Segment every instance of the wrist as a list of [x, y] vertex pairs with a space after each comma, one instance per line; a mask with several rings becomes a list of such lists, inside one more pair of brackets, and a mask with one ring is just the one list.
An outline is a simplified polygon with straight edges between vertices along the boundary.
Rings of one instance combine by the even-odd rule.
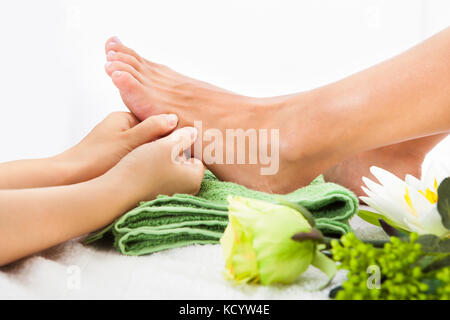
[[154, 190], [157, 190], [156, 183], [153, 176], [142, 176], [142, 171], [125, 166], [120, 163], [118, 165], [97, 179], [113, 194], [116, 194], [123, 205], [127, 207], [127, 210], [131, 209], [136, 206], [142, 201], [146, 201], [154, 199], [159, 194]]
[[56, 177], [57, 177], [58, 185], [69, 185], [74, 184], [88, 180], [85, 177], [84, 171], [81, 164], [75, 161], [68, 156], [66, 152], [46, 159], [48, 164], [48, 168], [52, 168]]
[[137, 206], [142, 199], [136, 191], [136, 186], [131, 183], [129, 177], [122, 177], [112, 170], [101, 176], [90, 181], [89, 182], [96, 185], [96, 189], [101, 190], [101, 194], [108, 194], [108, 198], [112, 206], [110, 211], [114, 214], [114, 219], [126, 212]]

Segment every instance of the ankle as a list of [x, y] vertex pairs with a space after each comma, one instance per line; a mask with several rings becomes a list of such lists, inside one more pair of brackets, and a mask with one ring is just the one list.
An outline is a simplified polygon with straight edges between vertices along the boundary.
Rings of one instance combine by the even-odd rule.
[[286, 143], [284, 153], [288, 161], [295, 161], [304, 160], [310, 163], [317, 161], [324, 162], [335, 163], [342, 159], [347, 155], [343, 153], [341, 146], [344, 141], [340, 138], [344, 136], [345, 126], [336, 124], [334, 115], [331, 115], [327, 99], [320, 90], [315, 90], [303, 92], [293, 95], [289, 95], [282, 98], [278, 108], [278, 112], [283, 115], [285, 126], [284, 130]]

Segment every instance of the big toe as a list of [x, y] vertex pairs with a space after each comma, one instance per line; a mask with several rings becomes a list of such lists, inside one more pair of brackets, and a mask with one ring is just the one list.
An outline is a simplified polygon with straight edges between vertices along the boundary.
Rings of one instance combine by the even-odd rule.
[[144, 89], [142, 85], [131, 73], [124, 71], [115, 71], [111, 73], [111, 78], [114, 84], [119, 90], [122, 94], [135, 94], [140, 92], [138, 91], [143, 91]]
[[115, 36], [108, 39], [105, 44], [105, 53], [107, 54], [112, 51], [119, 52], [132, 56], [140, 62], [142, 61], [142, 59], [139, 54], [137, 54], [134, 50], [130, 48], [125, 46], [117, 36]]

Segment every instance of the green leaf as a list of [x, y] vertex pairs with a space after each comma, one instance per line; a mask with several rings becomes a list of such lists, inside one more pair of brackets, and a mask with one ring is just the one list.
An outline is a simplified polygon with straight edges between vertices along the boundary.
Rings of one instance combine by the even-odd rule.
[[293, 209], [299, 212], [307, 220], [311, 227], [315, 227], [315, 220], [313, 216], [309, 210], [298, 204], [290, 202], [282, 198], [278, 197], [275, 199], [280, 203], [278, 204], [283, 205]]
[[381, 215], [370, 211], [363, 210], [359, 210], [358, 215], [361, 218], [367, 222], [376, 226], [381, 227], [381, 226], [379, 223], [379, 219], [385, 218]]
[[439, 245], [440, 239], [440, 238], [435, 235], [431, 234], [425, 234], [427, 235], [422, 235], [418, 237], [417, 243], [420, 243], [422, 246], [422, 250], [428, 252], [438, 252], [436, 251]]
[[438, 196], [437, 208], [440, 215], [441, 216], [444, 227], [450, 230], [450, 177], [447, 177], [442, 181], [437, 190]]
[[435, 259], [424, 268], [423, 267], [423, 271], [427, 273], [433, 271], [438, 270], [442, 268], [450, 266], [450, 255], [443, 255], [439, 257], [435, 257]]
[[425, 235], [420, 235], [416, 243], [420, 243], [422, 246], [422, 250], [426, 252], [441, 253], [450, 253], [450, 239], [441, 239], [435, 235], [429, 234]]
[[381, 219], [388, 223], [390, 225], [394, 227], [398, 230], [404, 233], [409, 234], [410, 232], [402, 228], [392, 221], [383, 215], [371, 211], [363, 210], [359, 210], [358, 215], [361, 218], [367, 222], [379, 227], [383, 227], [380, 224], [379, 220]]
[[421, 282], [427, 284], [428, 286], [427, 294], [430, 295], [434, 295], [437, 293], [437, 289], [441, 286], [442, 286], [442, 282], [439, 280], [435, 278], [427, 278], [422, 280], [421, 281]]
[[419, 266], [422, 271], [426, 270], [435, 262], [440, 258], [435, 256], [429, 255], [425, 255], [421, 257], [420, 257], [414, 265], [415, 266]]

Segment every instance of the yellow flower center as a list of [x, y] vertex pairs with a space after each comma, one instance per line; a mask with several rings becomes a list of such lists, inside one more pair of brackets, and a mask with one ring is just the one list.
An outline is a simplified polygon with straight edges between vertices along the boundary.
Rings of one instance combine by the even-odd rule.
[[409, 192], [408, 188], [406, 186], [405, 188], [406, 192], [404, 197], [406, 202], [411, 210], [410, 210], [413, 215], [417, 217], [418, 217], [418, 213], [417, 212], [413, 206]]
[[437, 191], [438, 187], [437, 181], [435, 178], [434, 185], [434, 191], [431, 191], [428, 187], [425, 191], [419, 190], [419, 194], [420, 193], [432, 204], [433, 204], [437, 203], [438, 199]]

